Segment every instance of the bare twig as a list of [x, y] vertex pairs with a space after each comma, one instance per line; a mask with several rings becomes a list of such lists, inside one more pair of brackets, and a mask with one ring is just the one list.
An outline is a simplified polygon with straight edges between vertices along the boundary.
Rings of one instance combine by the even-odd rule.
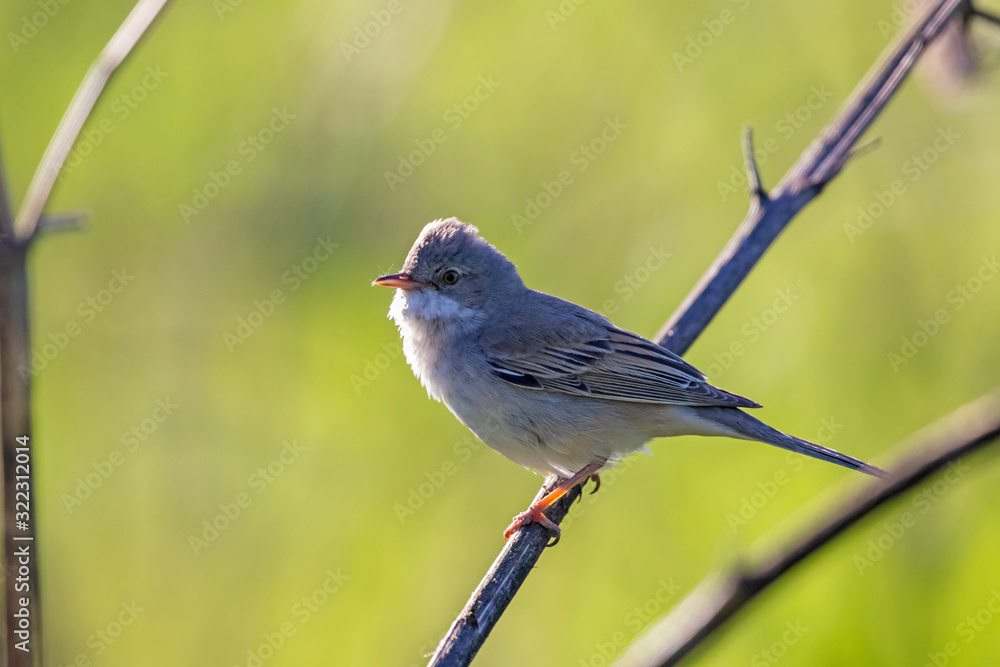
[[[771, 555], [754, 564], [742, 563], [729, 573], [710, 576], [670, 613], [637, 641], [615, 667], [665, 667], [676, 664], [692, 650], [727, 622], [761, 592], [793, 568], [867, 515], [913, 488], [959, 459], [1000, 438], [1000, 394], [995, 393], [980, 398], [908, 438], [898, 447], [906, 457], [900, 464], [890, 467], [895, 473], [891, 483], [873, 482], [849, 494], [840, 502], [834, 503], [835, 510], [815, 528], [794, 542], [771, 550]], [[769, 543], [774, 541], [766, 537], [759, 542]]]
[[31, 360], [29, 295], [26, 265], [28, 252], [39, 230], [71, 228], [80, 225], [84, 216], [78, 213], [41, 216], [63, 162], [111, 75], [128, 55], [168, 0], [139, 0], [131, 12], [87, 73], [56, 130], [33, 177], [18, 216], [12, 219], [2, 166], [0, 161], [0, 432], [2, 436], [4, 563], [6, 635], [6, 667], [29, 667], [42, 664], [42, 619], [35, 501], [25, 503], [25, 488], [30, 492], [34, 475], [33, 446], [31, 439]]
[[[850, 158], [857, 142], [899, 88], [926, 47], [941, 31], [965, 0], [936, 0], [929, 4], [923, 17], [887, 48], [881, 59], [843, 105], [821, 136], [803, 154], [770, 195], [764, 192], [753, 154], [749, 132], [745, 144], [746, 161], [751, 191], [751, 205], [746, 217], [727, 246], [656, 337], [657, 342], [678, 354], [685, 352], [735, 291], [779, 234], [802, 208], [819, 194], [828, 182], [836, 176]], [[534, 523], [525, 528], [506, 545], [436, 650], [429, 663], [433, 667], [455, 667], [469, 664], [540, 556], [548, 540], [548, 531]], [[546, 513], [557, 525], [581, 490], [576, 488]]]
[[[839, 110], [833, 121], [825, 128], [822, 134], [800, 157], [766, 200], [759, 201], [753, 195], [749, 212], [730, 242], [674, 314], [657, 334], [656, 341], [679, 354], [683, 354], [705, 328], [783, 230], [800, 210], [815, 198], [852, 157], [853, 147], [899, 88], [929, 43], [936, 38], [966, 0], [938, 0], [929, 4], [924, 15], [885, 51], [882, 57]], [[752, 147], [744, 150], [752, 157]]]
[[87, 212], [83, 211], [70, 211], [66, 212], [49, 214], [43, 214], [38, 221], [36, 229], [36, 233], [69, 231], [78, 230], [82, 228], [88, 216]]
[[61, 168], [86, 120], [103, 91], [111, 75], [129, 54], [168, 0], [139, 0], [133, 9], [87, 72], [54, 134], [31, 181], [25, 198], [14, 223], [14, 232], [20, 240], [29, 239], [34, 233], [37, 224]]

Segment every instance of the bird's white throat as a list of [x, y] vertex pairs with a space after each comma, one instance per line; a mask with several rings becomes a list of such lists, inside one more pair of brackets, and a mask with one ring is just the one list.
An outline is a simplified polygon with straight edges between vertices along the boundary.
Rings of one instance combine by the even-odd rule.
[[407, 290], [397, 289], [389, 311], [389, 315], [401, 329], [404, 323], [411, 320], [436, 320], [438, 328], [453, 326], [465, 329], [477, 323], [483, 313], [479, 310], [466, 307], [436, 290]]
[[432, 398], [441, 401], [441, 388], [437, 378], [440, 362], [440, 355], [452, 342], [454, 337], [466, 335], [476, 328], [485, 317], [482, 311], [464, 306], [437, 291], [427, 290], [407, 290], [397, 289], [388, 313], [389, 317], [395, 322], [403, 339], [403, 351], [408, 363], [416, 376]]

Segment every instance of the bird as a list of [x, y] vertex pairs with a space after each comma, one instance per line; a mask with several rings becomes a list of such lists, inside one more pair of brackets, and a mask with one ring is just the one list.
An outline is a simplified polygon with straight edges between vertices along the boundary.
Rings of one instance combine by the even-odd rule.
[[601, 470], [657, 438], [685, 435], [720, 436], [757, 441], [879, 477], [889, 476], [884, 470], [834, 450], [778, 431], [742, 410], [762, 407], [759, 403], [709, 384], [706, 376], [680, 356], [639, 335], [618, 327], [600, 313], [524, 285], [515, 265], [479, 234], [478, 228], [453, 218], [434, 220], [422, 229], [398, 273], [378, 277], [372, 284], [396, 289], [388, 314], [398, 328], [406, 361], [431, 398], [441, 402], [484, 443], [517, 464], [558, 479], [555, 489], [516, 516], [504, 533], [505, 542], [526, 524], [539, 523], [551, 532], [553, 546], [561, 536], [559, 526], [545, 515], [545, 510], [571, 489], [592, 479], [599, 488]]

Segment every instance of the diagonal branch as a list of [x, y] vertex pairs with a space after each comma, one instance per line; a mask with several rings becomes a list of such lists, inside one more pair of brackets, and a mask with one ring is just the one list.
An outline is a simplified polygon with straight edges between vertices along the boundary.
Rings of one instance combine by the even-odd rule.
[[905, 452], [915, 452], [893, 469], [895, 474], [891, 483], [869, 483], [834, 505], [837, 509], [806, 535], [792, 543], [773, 550], [771, 555], [752, 565], [743, 563], [728, 574], [710, 576], [670, 613], [637, 641], [616, 664], [617, 667], [666, 667], [676, 664], [714, 632], [719, 629], [760, 593], [797, 565], [843, 533], [861, 519], [948, 467], [956, 461], [1000, 438], [1000, 394], [994, 393], [982, 397], [913, 435], [899, 446]]
[[23, 203], [13, 225], [14, 233], [19, 240], [26, 241], [32, 237], [60, 170], [83, 126], [113, 73], [129, 54], [168, 0], [139, 0], [133, 9], [87, 72], [57, 128], [47, 148], [31, 181]]
[[[934, 40], [957, 12], [961, 11], [968, 0], [936, 0], [929, 3], [922, 17], [890, 46], [811, 147], [805, 151], [769, 196], [762, 190], [748, 135], [745, 143], [752, 190], [750, 211], [727, 246], [656, 337], [658, 343], [679, 354], [685, 352], [719, 311], [782, 230], [806, 204], [819, 195], [827, 183], [836, 176], [851, 157], [856, 143], [897, 91], [929, 43]], [[429, 667], [468, 666], [538, 560], [549, 538], [547, 530], [531, 523], [507, 543], [432, 656]], [[581, 492], [577, 486], [546, 512], [548, 517], [558, 525]], [[551, 490], [545, 485], [535, 500]]]
[[[930, 4], [922, 17], [886, 50], [880, 60], [840, 108], [834, 119], [791, 168], [767, 199], [753, 196], [749, 212], [731, 240], [674, 314], [659, 331], [655, 341], [682, 355], [711, 321], [782, 231], [800, 211], [818, 195], [851, 158], [856, 143], [896, 92], [930, 42], [934, 40], [967, 0], [938, 0]], [[751, 184], [760, 182], [752, 156], [752, 149], [748, 144], [745, 148]]]

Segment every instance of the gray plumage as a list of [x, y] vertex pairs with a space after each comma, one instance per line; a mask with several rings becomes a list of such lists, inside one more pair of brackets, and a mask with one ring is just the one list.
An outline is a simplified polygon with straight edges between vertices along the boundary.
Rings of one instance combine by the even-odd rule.
[[405, 355], [414, 372], [433, 398], [440, 400], [485, 443], [521, 465], [566, 478], [594, 461], [613, 461], [640, 448], [653, 438], [680, 435], [725, 436], [755, 440], [874, 475], [885, 476], [882, 470], [839, 452], [784, 434], [738, 409], [760, 407], [756, 402], [710, 385], [704, 374], [677, 355], [633, 333], [617, 328], [605, 317], [570, 302], [525, 287], [512, 263], [479, 235], [476, 228], [452, 218], [427, 224], [407, 257], [400, 274], [381, 278], [375, 283], [398, 287], [389, 312], [403, 338]]

